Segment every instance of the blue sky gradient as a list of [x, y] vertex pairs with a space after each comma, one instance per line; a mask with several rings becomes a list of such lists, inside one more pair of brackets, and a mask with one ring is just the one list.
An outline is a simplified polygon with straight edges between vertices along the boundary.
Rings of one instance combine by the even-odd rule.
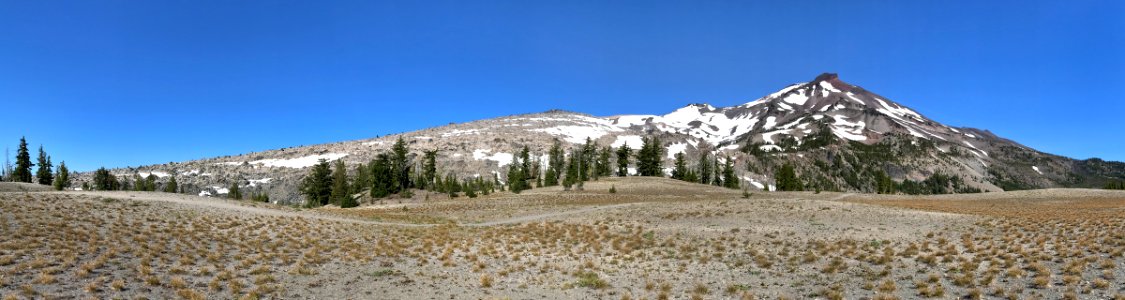
[[1039, 150], [1072, 157], [1125, 160], [1125, 103], [1125, 1], [546, 1], [302, 1], [0, 1], [0, 134], [0, 144], [14, 149], [21, 135], [76, 170], [144, 165], [386, 135], [446, 124], [557, 108], [599, 115], [666, 113], [689, 103], [704, 102], [719, 106], [739, 105], [824, 72], [838, 72], [843, 80], [888, 97], [947, 125], [983, 128]]

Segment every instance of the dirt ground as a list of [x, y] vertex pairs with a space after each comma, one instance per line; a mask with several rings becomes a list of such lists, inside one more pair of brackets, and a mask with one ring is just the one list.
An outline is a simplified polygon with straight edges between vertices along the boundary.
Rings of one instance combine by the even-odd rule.
[[305, 299], [912, 299], [920, 298], [1051, 299], [1123, 299], [1125, 289], [1125, 193], [1095, 190], [1048, 190], [920, 197], [819, 193], [755, 193], [744, 199], [741, 191], [655, 178], [611, 178], [585, 184], [583, 192], [541, 187], [521, 194], [497, 193], [473, 199], [430, 195], [349, 209], [304, 209], [174, 194], [137, 192], [0, 192], [0, 294], [5, 299], [41, 298], [200, 299], [254, 298]]

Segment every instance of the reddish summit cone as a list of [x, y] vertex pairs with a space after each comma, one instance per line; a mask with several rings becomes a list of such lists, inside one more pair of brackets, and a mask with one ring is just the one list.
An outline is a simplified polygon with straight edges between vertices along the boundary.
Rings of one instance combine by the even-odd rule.
[[825, 82], [834, 88], [846, 92], [851, 90], [855, 87], [851, 85], [842, 81], [838, 78], [838, 74], [834, 73], [822, 73], [813, 80], [810, 84], [817, 84], [821, 82]]
[[814, 82], [823, 81], [834, 81], [838, 80], [838, 74], [834, 73], [822, 73], [813, 80]]

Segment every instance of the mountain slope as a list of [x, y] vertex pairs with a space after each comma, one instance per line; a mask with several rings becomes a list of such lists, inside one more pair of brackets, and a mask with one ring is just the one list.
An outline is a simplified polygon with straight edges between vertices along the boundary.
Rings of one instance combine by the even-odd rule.
[[[285, 203], [300, 202], [296, 187], [307, 168], [319, 159], [340, 160], [353, 167], [371, 160], [377, 153], [384, 152], [400, 137], [409, 143], [412, 158], [420, 156], [423, 150], [438, 150], [439, 171], [467, 176], [502, 176], [517, 149], [528, 146], [540, 163], [546, 164], [545, 153], [556, 139], [571, 147], [583, 144], [588, 138], [600, 145], [639, 147], [643, 136], [658, 136], [664, 144], [667, 167], [675, 153], [684, 152], [691, 162], [702, 153], [733, 159], [744, 186], [768, 190], [775, 170], [785, 163], [793, 163], [809, 189], [874, 192], [880, 176], [887, 176], [899, 182], [933, 180], [949, 187], [948, 192], [1056, 187], [1094, 187], [1111, 178], [1125, 178], [1125, 164], [1095, 160], [1080, 161], [1036, 151], [983, 130], [942, 125], [905, 106], [841, 80], [836, 74], [823, 74], [808, 82], [795, 84], [745, 104], [719, 108], [706, 104], [692, 104], [663, 115], [620, 115], [601, 118], [575, 112], [557, 111], [503, 117], [437, 127], [372, 139], [297, 147], [192, 161], [112, 170], [114, 174], [124, 177], [155, 175], [163, 182], [173, 175], [189, 194], [222, 195], [231, 184], [240, 184], [245, 193], [259, 191], [269, 193], [272, 199]], [[78, 181], [89, 180], [89, 174], [83, 174]]]

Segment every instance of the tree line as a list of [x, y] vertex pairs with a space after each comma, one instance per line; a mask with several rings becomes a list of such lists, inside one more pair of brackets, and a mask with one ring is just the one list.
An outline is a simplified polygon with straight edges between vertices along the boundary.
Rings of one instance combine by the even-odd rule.
[[[366, 164], [361, 163], [351, 171], [339, 160], [332, 164], [323, 160], [314, 165], [302, 180], [300, 189], [308, 208], [332, 204], [345, 208], [359, 205], [357, 196], [367, 193], [373, 200], [395, 196], [407, 199], [413, 196], [412, 189], [448, 194], [451, 198], [463, 195], [472, 198], [501, 190], [516, 193], [539, 187], [562, 186], [564, 190], [583, 190], [585, 182], [611, 176], [630, 176], [629, 166], [635, 161], [636, 175], [664, 177], [663, 162], [664, 149], [658, 137], [644, 137], [640, 148], [635, 151], [626, 143], [615, 149], [609, 146], [602, 146], [588, 137], [584, 144], [566, 150], [557, 139], [546, 152], [546, 163], [534, 157], [527, 145], [518, 149], [504, 173], [506, 181], [502, 181], [500, 175], [463, 177], [450, 173], [440, 175], [436, 165], [437, 150], [426, 150], [420, 157], [412, 157], [404, 140], [400, 137], [387, 153], [379, 153]], [[718, 159], [703, 155], [697, 169], [688, 170], [682, 153], [678, 157], [677, 167], [673, 172], [673, 178], [683, 180], [733, 188], [738, 188], [739, 180], [735, 178], [733, 160], [727, 158], [725, 164], [720, 165]]]
[[[29, 149], [25, 137], [21, 137], [18, 145], [16, 157], [16, 164], [12, 165], [8, 158], [8, 152], [5, 156], [5, 164], [3, 169], [0, 173], [0, 180], [11, 182], [36, 183], [43, 185], [53, 186], [57, 190], [62, 190], [70, 186], [70, 177], [71, 173], [63, 160], [56, 169], [53, 164], [51, 156], [47, 154], [41, 144], [38, 150], [38, 156], [36, 162], [32, 163]], [[38, 167], [33, 176], [32, 167]]]

